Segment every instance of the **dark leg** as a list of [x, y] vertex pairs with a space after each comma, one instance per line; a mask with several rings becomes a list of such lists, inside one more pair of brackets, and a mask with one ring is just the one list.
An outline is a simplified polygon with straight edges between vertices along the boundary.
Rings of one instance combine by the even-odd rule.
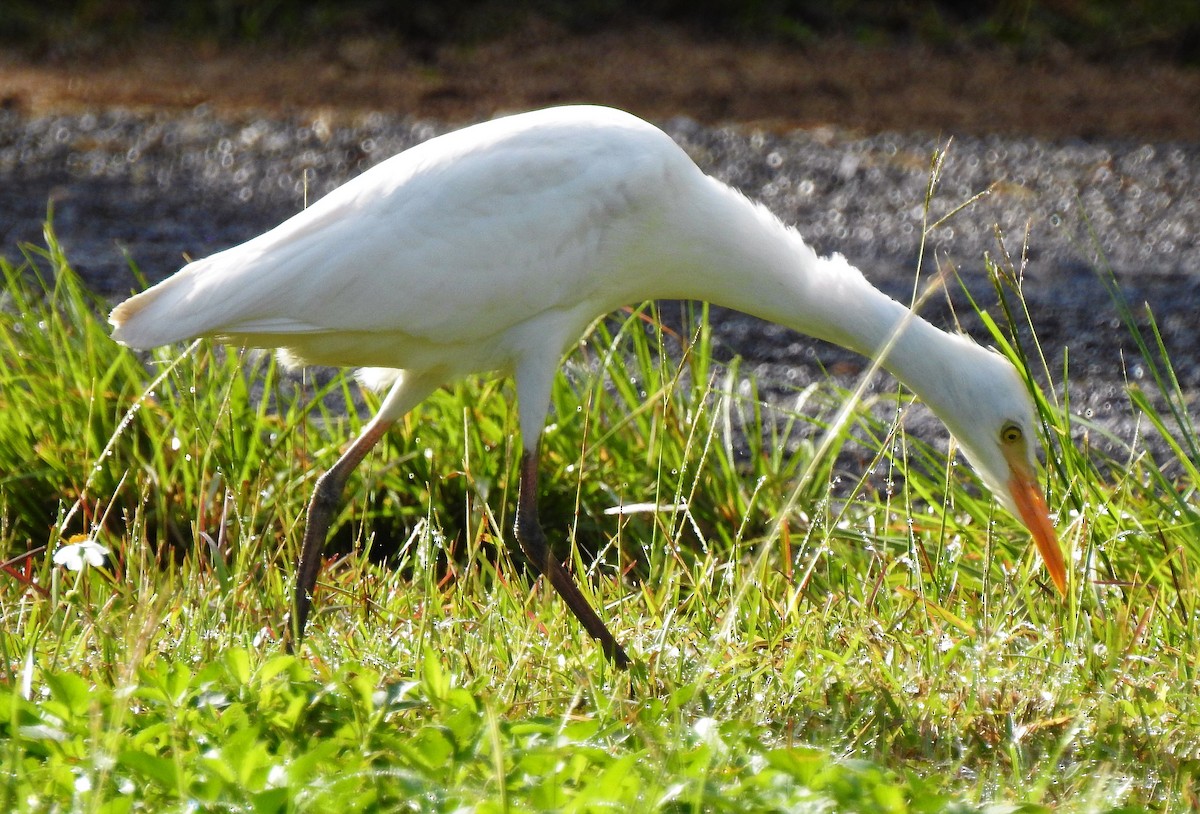
[[322, 552], [329, 528], [350, 474], [392, 425], [393, 421], [381, 421], [377, 418], [330, 469], [319, 478], [308, 508], [306, 526], [299, 562], [294, 599], [294, 610], [290, 634], [285, 643], [289, 654], [302, 643], [311, 604], [311, 597], [320, 569]]
[[291, 654], [302, 642], [311, 605], [312, 593], [321, 567], [321, 553], [326, 541], [327, 534], [350, 474], [395, 422], [432, 391], [443, 378], [437, 370], [418, 374], [402, 371], [383, 401], [377, 414], [331, 469], [319, 478], [308, 508], [305, 532], [298, 564], [292, 623], [285, 639], [286, 650]]
[[605, 655], [620, 669], [629, 668], [630, 660], [622, 648], [582, 595], [569, 572], [554, 558], [540, 524], [537, 505], [538, 457], [527, 449], [522, 455], [516, 526], [515, 532], [522, 549], [534, 568], [547, 577], [553, 586], [589, 634], [598, 641]]

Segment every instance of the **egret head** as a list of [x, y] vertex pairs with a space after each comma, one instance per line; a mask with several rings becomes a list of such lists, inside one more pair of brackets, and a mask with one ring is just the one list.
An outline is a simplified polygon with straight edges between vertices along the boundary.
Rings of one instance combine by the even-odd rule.
[[1035, 409], [1024, 380], [1010, 361], [994, 351], [983, 348], [961, 337], [952, 337], [958, 344], [955, 364], [946, 367], [930, 381], [937, 381], [931, 392], [919, 394], [948, 427], [968, 460], [998, 501], [1023, 521], [1030, 532], [1057, 588], [1065, 593], [1066, 571], [1061, 549], [1036, 476], [1036, 454], [1039, 444]]

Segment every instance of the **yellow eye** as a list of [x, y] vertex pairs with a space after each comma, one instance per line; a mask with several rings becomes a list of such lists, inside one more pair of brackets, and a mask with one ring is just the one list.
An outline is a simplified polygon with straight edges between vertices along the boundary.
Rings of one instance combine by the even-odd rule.
[[1001, 431], [1000, 436], [1002, 443], [1011, 444], [1019, 442], [1023, 439], [1023, 433], [1020, 427], [1013, 423], [1009, 423], [1004, 426]]

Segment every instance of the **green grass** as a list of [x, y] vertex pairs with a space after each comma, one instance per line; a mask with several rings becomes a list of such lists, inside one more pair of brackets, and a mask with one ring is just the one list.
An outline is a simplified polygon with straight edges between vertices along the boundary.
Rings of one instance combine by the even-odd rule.
[[[716, 364], [705, 312], [698, 305], [682, 331], [666, 331], [652, 306], [601, 323], [568, 359], [543, 447], [543, 519], [638, 665], [631, 674], [614, 673], [559, 600], [508, 554], [519, 449], [510, 383], [477, 379], [438, 393], [407, 418], [353, 480], [319, 585], [309, 640], [296, 658], [281, 648], [305, 503], [313, 481], [361, 424], [332, 405], [355, 391], [342, 377], [322, 386], [283, 377], [270, 360], [202, 346], [136, 355], [109, 341], [103, 304], [82, 289], [49, 231], [45, 248], [23, 247], [24, 261], [5, 264], [0, 320], [0, 757], [0, 810], [57, 811], [1194, 811], [1200, 759], [1196, 433], [1156, 332], [1136, 333], [1154, 390], [1128, 392], [1145, 432], [1169, 439], [1175, 456], [1157, 462], [1138, 446], [1109, 462], [1087, 447], [1088, 428], [1047, 390], [1037, 394], [1052, 451], [1046, 479], [1073, 570], [1070, 597], [1057, 599], [1017, 522], [995, 507], [969, 471], [881, 416], [903, 415], [910, 400], [894, 390], [836, 417], [851, 395], [827, 382], [799, 391], [792, 409], [764, 404], [738, 364]], [[1026, 317], [1009, 261], [1000, 259], [989, 321], [999, 346]], [[111, 550], [106, 566], [74, 572], [52, 563], [55, 550], [86, 537]], [[1033, 349], [1028, 363], [1039, 381], [1061, 377], [1066, 365]], [[680, 509], [610, 513], [611, 508], [647, 503]]]

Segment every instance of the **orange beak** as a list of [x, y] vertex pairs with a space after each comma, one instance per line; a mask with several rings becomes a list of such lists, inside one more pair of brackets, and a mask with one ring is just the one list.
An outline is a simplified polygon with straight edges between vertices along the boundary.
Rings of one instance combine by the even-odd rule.
[[1007, 484], [1021, 518], [1031, 533], [1052, 580], [1061, 594], [1066, 595], [1066, 569], [1061, 548], [1049, 516], [1048, 509], [1037, 481], [1025, 461], [1006, 455], [1012, 476]]

